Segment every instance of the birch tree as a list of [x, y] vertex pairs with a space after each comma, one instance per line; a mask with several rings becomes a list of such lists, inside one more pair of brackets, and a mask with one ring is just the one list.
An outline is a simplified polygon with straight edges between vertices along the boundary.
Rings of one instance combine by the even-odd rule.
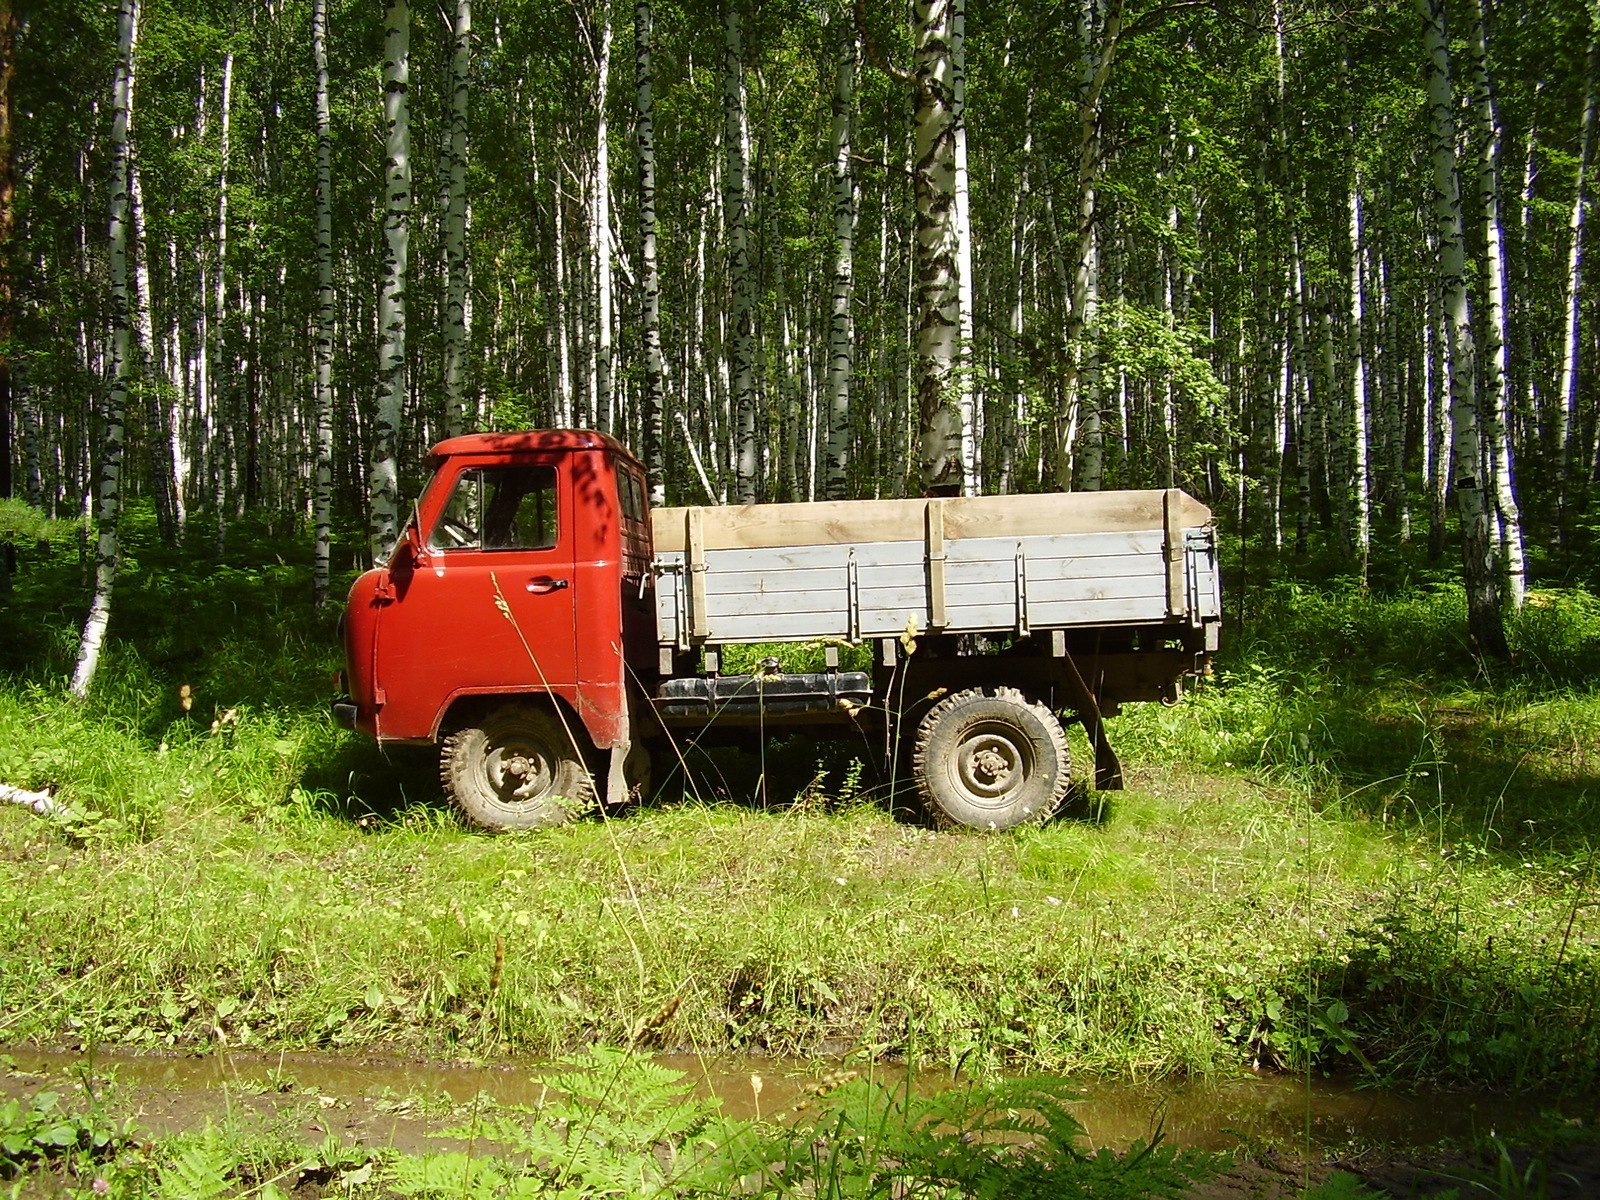
[[326, 44], [326, 0], [312, 0], [312, 52], [315, 74], [314, 104], [317, 148], [316, 219], [317, 314], [314, 338], [315, 438], [313, 472], [313, 596], [319, 607], [327, 602], [329, 590], [333, 469], [334, 399], [332, 378], [335, 331], [334, 255], [332, 217], [332, 137]]
[[[15, 325], [14, 316], [13, 249], [15, 185], [13, 161], [13, 85], [15, 77], [16, 17], [12, 0], [0, 0], [0, 501], [12, 498], [14, 491], [13, 460], [14, 454], [13, 391], [10, 343]], [[9, 542], [0, 545], [0, 591], [8, 590], [15, 567], [15, 550]]]
[[913, 0], [914, 80], [915, 95], [913, 173], [917, 213], [915, 259], [917, 318], [915, 342], [915, 378], [920, 430], [920, 480], [926, 495], [959, 495], [963, 484], [962, 427], [957, 376], [960, 348], [960, 329], [955, 162], [955, 138], [951, 0]]
[[1479, 654], [1505, 659], [1509, 653], [1500, 611], [1488, 499], [1484, 486], [1480, 410], [1475, 374], [1475, 347], [1468, 306], [1464, 220], [1458, 180], [1451, 59], [1443, 0], [1415, 0], [1423, 21], [1429, 113], [1429, 130], [1438, 235], [1438, 273], [1444, 319], [1453, 459], [1452, 478], [1461, 530], [1463, 577], [1467, 597], [1469, 630]]
[[456, 0], [452, 29], [452, 52], [450, 62], [450, 105], [447, 138], [447, 182], [443, 232], [445, 271], [442, 365], [447, 431], [453, 435], [465, 432], [475, 422], [476, 405], [469, 405], [466, 394], [467, 310], [468, 276], [467, 212], [468, 122], [474, 44], [471, 0]]
[[1497, 520], [1498, 554], [1502, 572], [1501, 600], [1512, 612], [1522, 606], [1526, 589], [1526, 567], [1521, 516], [1514, 483], [1512, 446], [1508, 428], [1511, 410], [1510, 335], [1502, 191], [1503, 133], [1488, 58], [1485, 0], [1478, 0], [1469, 64], [1471, 69], [1471, 102], [1477, 143], [1476, 208], [1482, 234], [1481, 292], [1484, 298], [1482, 321], [1483, 343], [1480, 373], [1484, 394], [1485, 442]]
[[1600, 128], [1600, 14], [1590, 18], [1590, 48], [1585, 57], [1578, 160], [1568, 227], [1568, 248], [1564, 286], [1564, 311], [1557, 444], [1559, 466], [1557, 482], [1558, 532], [1565, 536], [1569, 522], [1567, 512], [1571, 494], [1576, 490], [1573, 476], [1581, 442], [1582, 419], [1579, 404], [1579, 386], [1582, 349], [1582, 303], [1585, 272], [1586, 239], [1591, 180], [1597, 132]]
[[827, 391], [827, 431], [824, 472], [824, 494], [832, 500], [848, 497], [852, 434], [851, 391], [855, 367], [854, 264], [857, 211], [855, 171], [851, 160], [858, 50], [856, 33], [848, 20], [836, 19], [834, 53], [836, 57], [831, 118], [831, 173], [833, 212], [833, 260], [829, 331], [829, 361]]
[[375, 559], [383, 562], [392, 551], [398, 538], [400, 501], [398, 473], [399, 433], [407, 392], [406, 324], [409, 244], [412, 195], [409, 94], [410, 17], [408, 0], [388, 0], [384, 17], [383, 114], [386, 131], [383, 212], [385, 250], [378, 310], [379, 356], [379, 390], [374, 414], [369, 485], [371, 512], [372, 549]]
[[643, 386], [640, 423], [643, 435], [642, 451], [649, 479], [651, 504], [665, 505], [665, 368], [661, 337], [661, 282], [658, 262], [653, 67], [654, 17], [652, 0], [636, 0], [635, 13], [637, 183], [640, 262], [640, 337], [643, 355]]
[[757, 415], [755, 322], [755, 275], [751, 255], [748, 202], [748, 129], [746, 121], [743, 23], [738, 0], [726, 0], [723, 89], [724, 126], [723, 191], [727, 247], [727, 270], [731, 294], [729, 344], [729, 364], [734, 433], [733, 459], [734, 494], [738, 503], [755, 503], [759, 497], [760, 458], [757, 439]]
[[135, 41], [138, 21], [138, 0], [120, 0], [117, 12], [117, 50], [112, 91], [108, 241], [110, 331], [109, 362], [110, 381], [102, 417], [101, 456], [95, 517], [96, 537], [93, 595], [70, 684], [70, 692], [80, 699], [86, 696], [97, 671], [111, 612], [112, 596], [119, 564], [119, 519], [123, 503], [124, 419], [127, 406], [131, 361], [132, 311], [128, 273], [130, 132]]
[[614, 391], [615, 357], [613, 314], [615, 304], [611, 228], [611, 178], [609, 149], [608, 94], [613, 35], [611, 0], [602, 0], [597, 16], [599, 24], [596, 54], [596, 129], [590, 212], [590, 243], [594, 289], [595, 338], [594, 407], [596, 423], [602, 430], [611, 431], [617, 428]]

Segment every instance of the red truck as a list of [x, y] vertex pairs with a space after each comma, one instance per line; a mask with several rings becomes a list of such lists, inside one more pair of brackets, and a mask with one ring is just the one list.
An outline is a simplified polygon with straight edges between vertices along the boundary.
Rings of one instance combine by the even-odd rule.
[[[1069, 756], [1062, 718], [1085, 726], [1099, 788], [1120, 787], [1122, 770], [1101, 722], [1124, 702], [1175, 698], [1183, 678], [1204, 671], [1221, 623], [1220, 587], [1210, 510], [1178, 489], [649, 509], [644, 468], [619, 442], [600, 432], [555, 430], [455, 437], [433, 447], [432, 476], [390, 561], [355, 581], [341, 625], [347, 664], [335, 719], [382, 742], [440, 743], [443, 784], [471, 821], [493, 830], [555, 824], [597, 802], [618, 803], [643, 786], [679, 731], [750, 727], [749, 737], [793, 726], [864, 733], [909, 774], [929, 811], [945, 821], [994, 830], [1049, 817], [1069, 788]], [[786, 672], [783, 648], [822, 644], [823, 671]], [[723, 673], [727, 646], [768, 646], [754, 671]]]

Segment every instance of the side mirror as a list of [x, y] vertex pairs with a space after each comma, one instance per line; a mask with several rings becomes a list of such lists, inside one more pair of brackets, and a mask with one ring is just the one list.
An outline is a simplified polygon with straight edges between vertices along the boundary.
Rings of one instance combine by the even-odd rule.
[[430, 561], [430, 555], [421, 540], [415, 523], [408, 525], [397, 548], [396, 560], [398, 565], [414, 570], [427, 566]]

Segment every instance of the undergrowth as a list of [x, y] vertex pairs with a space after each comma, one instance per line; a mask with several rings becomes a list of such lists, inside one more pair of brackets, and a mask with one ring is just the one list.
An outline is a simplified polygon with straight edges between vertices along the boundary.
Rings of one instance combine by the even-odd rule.
[[1217, 675], [1174, 710], [1149, 704], [1112, 721], [1133, 785], [1127, 793], [1086, 797], [1070, 818], [996, 838], [931, 830], [888, 814], [853, 751], [794, 739], [763, 756], [689, 756], [686, 802], [637, 808], [538, 834], [489, 838], [467, 830], [442, 803], [428, 749], [379, 750], [332, 727], [324, 713], [337, 656], [330, 615], [309, 608], [309, 565], [262, 531], [241, 530], [224, 562], [163, 552], [136, 513], [108, 658], [86, 704], [62, 696], [83, 584], [71, 544], [25, 554], [0, 620], [18, 639], [0, 639], [0, 783], [55, 791], [64, 812], [48, 822], [8, 806], [0, 824], [0, 1038], [155, 1048], [397, 1046], [436, 1054], [556, 1054], [587, 1043], [812, 1055], [848, 1050], [931, 1063], [1164, 1074], [1313, 1066], [1392, 1081], [1588, 1087], [1597, 1079], [1595, 805], [1600, 795], [1600, 699], [1588, 683], [1600, 652], [1600, 604], [1583, 592], [1536, 593], [1511, 630], [1519, 664], [1494, 668], [1466, 654], [1458, 598], [1444, 589], [1395, 597], [1288, 586], [1255, 595], [1249, 629], [1228, 629]]

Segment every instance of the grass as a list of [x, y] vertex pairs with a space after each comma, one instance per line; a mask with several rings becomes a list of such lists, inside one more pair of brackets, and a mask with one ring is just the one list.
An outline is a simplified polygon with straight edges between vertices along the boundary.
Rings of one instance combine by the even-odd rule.
[[391, 1048], [437, 1055], [558, 1055], [581, 1045], [895, 1057], [950, 1067], [1163, 1074], [1307, 1066], [1391, 1082], [1585, 1088], [1597, 1080], [1595, 845], [1600, 697], [1587, 680], [1600, 652], [1600, 605], [1582, 593], [1541, 594], [1512, 632], [1523, 657], [1517, 670], [1494, 672], [1462, 653], [1458, 602], [1446, 591], [1396, 598], [1284, 588], [1258, 597], [1250, 630], [1233, 632], [1219, 677], [1177, 709], [1132, 708], [1112, 729], [1130, 767], [1130, 786], [1047, 826], [998, 837], [935, 831], [892, 817], [857, 784], [837, 750], [797, 740], [771, 750], [763, 762], [769, 806], [750, 803], [755, 760], [695, 759], [690, 798], [528, 835], [489, 837], [467, 830], [442, 803], [428, 750], [379, 751], [326, 721], [332, 618], [305, 607], [308, 571], [263, 532], [221, 564], [165, 556], [136, 526], [109, 657], [86, 705], [61, 698], [78, 584], [70, 555], [34, 555], [0, 621], [20, 633], [0, 687], [0, 782], [56, 788], [75, 815], [54, 823], [8, 807], [0, 822], [0, 1039], [159, 1048]]

